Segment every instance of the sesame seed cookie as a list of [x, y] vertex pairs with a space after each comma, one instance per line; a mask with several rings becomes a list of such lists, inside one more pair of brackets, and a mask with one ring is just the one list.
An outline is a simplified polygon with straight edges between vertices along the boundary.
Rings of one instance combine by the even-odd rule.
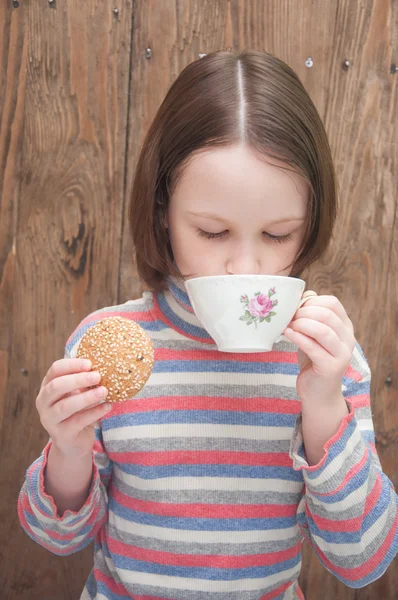
[[154, 351], [151, 339], [148, 335], [137, 323], [130, 319], [115, 316], [104, 318], [88, 329], [81, 339], [77, 352], [77, 357], [91, 359], [93, 371], [98, 371], [101, 375], [101, 386], [105, 386], [109, 390], [105, 402], [123, 402], [133, 397], [142, 389], [151, 374], [154, 362]]

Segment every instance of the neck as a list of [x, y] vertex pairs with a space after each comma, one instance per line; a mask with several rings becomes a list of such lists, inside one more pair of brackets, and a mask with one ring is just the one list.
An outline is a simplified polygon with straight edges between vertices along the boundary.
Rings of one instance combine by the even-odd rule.
[[211, 345], [215, 345], [214, 340], [205, 329], [197, 317], [192, 307], [185, 285], [185, 281], [181, 274], [178, 276], [167, 276], [167, 289], [161, 292], [156, 292], [156, 300], [163, 319], [174, 329], [188, 338], [198, 341], [207, 343]]

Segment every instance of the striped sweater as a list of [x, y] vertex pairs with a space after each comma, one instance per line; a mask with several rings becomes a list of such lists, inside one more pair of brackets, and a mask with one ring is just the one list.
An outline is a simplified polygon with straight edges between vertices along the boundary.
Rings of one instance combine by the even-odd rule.
[[133, 319], [149, 333], [155, 349], [155, 365], [146, 386], [131, 400], [117, 405], [96, 426], [96, 440], [93, 452], [93, 474], [89, 494], [81, 510], [58, 515], [54, 501], [45, 491], [44, 476], [51, 438], [38, 459], [29, 467], [17, 502], [20, 524], [31, 538], [57, 555], [71, 555], [94, 541], [94, 565], [80, 598], [84, 600], [126, 599], [147, 600], [300, 600], [304, 598], [298, 583], [301, 565], [301, 547], [305, 537], [327, 570], [349, 587], [360, 588], [381, 577], [398, 552], [397, 497], [392, 484], [382, 470], [376, 451], [369, 393], [371, 373], [358, 343], [341, 385], [349, 410], [335, 435], [326, 443], [324, 456], [316, 466], [307, 465], [302, 433], [300, 403], [295, 384], [298, 373], [297, 346], [285, 340], [276, 344], [270, 353], [221, 353], [192, 310], [183, 280], [169, 278], [166, 292], [144, 292], [141, 298], [92, 312], [80, 323], [65, 345], [65, 357], [75, 357], [81, 336], [100, 319], [115, 315]]

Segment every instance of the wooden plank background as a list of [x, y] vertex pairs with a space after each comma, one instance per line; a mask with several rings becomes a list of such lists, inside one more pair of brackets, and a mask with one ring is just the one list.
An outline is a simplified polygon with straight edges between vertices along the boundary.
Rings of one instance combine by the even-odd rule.
[[[49, 438], [40, 423], [34, 403], [43, 378], [52, 363], [63, 356], [64, 344], [75, 327], [90, 311], [140, 296], [143, 289], [133, 264], [126, 212], [134, 169], [142, 139], [170, 84], [187, 64], [214, 50], [245, 47], [266, 50], [286, 61], [298, 74], [316, 104], [329, 135], [341, 189], [341, 210], [335, 239], [325, 264], [316, 264], [305, 274], [310, 288], [339, 297], [348, 312], [372, 370], [372, 400], [377, 447], [384, 470], [398, 490], [398, 369], [397, 346], [398, 317], [397, 142], [397, 73], [391, 72], [391, 64], [398, 64], [398, 3], [393, 0], [270, 0], [259, 2], [252, 0], [116, 0], [112, 2], [63, 0], [0, 1], [0, 474], [0, 588], [6, 600], [77, 600], [92, 565], [92, 545], [75, 555], [58, 558], [31, 541], [18, 524], [16, 500], [27, 468], [40, 453]], [[306, 543], [300, 582], [307, 600], [394, 600], [398, 584], [397, 558], [380, 579], [362, 590], [348, 589], [325, 569]], [[312, 69], [305, 65], [307, 57], [314, 59]], [[348, 70], [342, 66], [346, 58], [351, 62]], [[146, 49], [151, 48], [151, 58], [146, 58]]]

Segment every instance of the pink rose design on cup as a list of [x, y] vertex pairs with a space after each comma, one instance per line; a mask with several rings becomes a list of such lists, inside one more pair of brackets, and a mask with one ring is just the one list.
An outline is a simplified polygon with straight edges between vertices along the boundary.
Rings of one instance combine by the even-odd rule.
[[250, 300], [247, 294], [241, 296], [240, 300], [246, 307], [245, 313], [238, 319], [246, 322], [247, 325], [254, 323], [256, 328], [258, 323], [266, 322], [270, 322], [272, 317], [278, 314], [272, 310], [278, 303], [278, 300], [270, 300], [276, 294], [275, 287], [269, 290], [267, 294], [259, 292], [255, 293], [253, 297]]
[[273, 308], [273, 304], [269, 297], [261, 293], [257, 296], [256, 296], [250, 300], [248, 306], [248, 310], [252, 316], [257, 317], [267, 317]]

